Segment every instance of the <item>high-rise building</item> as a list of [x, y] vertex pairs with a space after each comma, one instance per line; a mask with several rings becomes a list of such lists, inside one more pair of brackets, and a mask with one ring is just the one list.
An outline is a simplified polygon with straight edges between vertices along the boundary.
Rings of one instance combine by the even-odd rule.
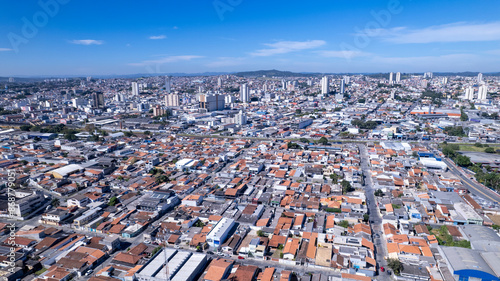
[[477, 78], [477, 82], [480, 83], [483, 81], [483, 74], [481, 73], [479, 73]]
[[235, 102], [235, 97], [230, 95], [226, 95], [225, 98], [225, 104], [231, 104]]
[[216, 93], [217, 94], [203, 94], [199, 95], [200, 108], [204, 109], [209, 112], [212, 111], [216, 111], [223, 110], [225, 105], [225, 97]]
[[120, 102], [125, 102], [126, 100], [125, 95], [122, 93], [117, 93], [116, 95], [115, 93], [114, 99], [115, 101]]
[[247, 103], [250, 102], [250, 97], [249, 90], [247, 84], [242, 84], [240, 88], [240, 99], [243, 103]]
[[472, 86], [468, 86], [470, 87], [466, 88], [465, 95], [465, 99], [468, 100], [473, 100], [474, 98], [474, 90]]
[[344, 78], [345, 82], [345, 84], [349, 84], [350, 82], [350, 77], [349, 76], [345, 76]]
[[431, 72], [425, 72], [424, 75], [424, 79], [427, 78], [428, 78], [432, 79], [433, 77], [433, 73]]
[[177, 107], [181, 104], [180, 103], [179, 95], [175, 94], [167, 94], [165, 97], [165, 105], [171, 107]]
[[165, 91], [168, 93], [172, 92], [171, 91], [171, 76], [166, 76], [165, 79]]
[[389, 79], [389, 83], [392, 84], [393, 82], [393, 72], [390, 72]]
[[235, 117], [235, 123], [239, 125], [245, 125], [247, 122], [247, 118], [246, 114], [242, 111], [240, 109], [240, 111]]
[[487, 85], [483, 85], [479, 87], [478, 94], [478, 100], [482, 100], [483, 101], [487, 99], [487, 95], [488, 87]]
[[443, 85], [446, 85], [448, 82], [448, 78], [447, 77], [443, 77], [442, 82]]
[[138, 84], [137, 82], [133, 82], [131, 83], [132, 89], [132, 95], [134, 96], [139, 95], [139, 89]]
[[222, 86], [222, 77], [218, 77], [218, 83], [217, 81], [218, 88], [221, 88]]
[[344, 94], [345, 90], [345, 81], [343, 78], [341, 81], [340, 89], [340, 93], [343, 94]]
[[329, 92], [329, 78], [326, 76], [324, 76], [321, 81], [321, 94], [323, 95], [327, 95]]
[[396, 74], [396, 83], [399, 83], [401, 79], [401, 74], [402, 73], [398, 72]]
[[85, 99], [79, 98], [74, 98], [73, 97], [72, 102], [73, 107], [78, 108], [80, 106], [84, 106], [88, 103], [87, 102]]
[[95, 92], [92, 94], [93, 102], [93, 107], [96, 108], [104, 108], [105, 104], [104, 96], [102, 92]]
[[162, 107], [160, 105], [156, 105], [152, 108], [153, 110], [153, 116], [158, 117], [156, 116], [161, 116], [166, 114], [166, 110]]
[[13, 83], [11, 82], [15, 82], [15, 79], [12, 77], [11, 76], [8, 80], [8, 82]]

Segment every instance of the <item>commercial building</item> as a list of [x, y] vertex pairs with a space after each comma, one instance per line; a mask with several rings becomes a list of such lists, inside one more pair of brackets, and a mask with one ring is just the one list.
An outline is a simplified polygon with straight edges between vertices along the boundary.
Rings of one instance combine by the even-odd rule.
[[217, 94], [202, 94], [199, 96], [200, 108], [204, 109], [209, 112], [214, 111], [219, 111], [224, 109], [225, 105], [225, 99], [223, 95]]
[[[160, 251], [134, 274], [136, 280], [143, 281], [160, 281], [167, 280], [167, 271], [168, 273], [168, 280], [175, 281], [187, 281], [196, 280], [196, 277], [200, 275], [205, 267], [207, 262], [207, 256], [203, 254], [180, 251], [166, 248]], [[168, 261], [168, 270], [165, 270], [165, 262]]]
[[497, 255], [486, 254], [481, 252], [470, 249], [458, 247], [440, 247], [439, 250], [442, 255], [446, 260], [449, 269], [456, 281], [467, 280], [490, 281], [496, 281], [500, 280], [498, 276], [500, 272], [500, 257]]
[[207, 243], [212, 247], [216, 248], [222, 245], [227, 238], [229, 234], [233, 228], [235, 224], [234, 220], [229, 218], [224, 217], [220, 220], [208, 234], [206, 238]]
[[15, 194], [16, 200], [13, 206], [9, 205], [9, 214], [13, 215], [17, 217], [24, 217], [32, 213], [43, 206], [45, 201], [45, 198], [42, 192], [36, 191], [22, 192], [16, 191]]

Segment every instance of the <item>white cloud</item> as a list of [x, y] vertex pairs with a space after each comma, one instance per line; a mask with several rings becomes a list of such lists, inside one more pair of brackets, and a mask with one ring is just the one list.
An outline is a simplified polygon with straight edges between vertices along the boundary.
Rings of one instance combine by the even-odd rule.
[[203, 58], [203, 56], [189, 55], [183, 55], [181, 56], [171, 56], [165, 57], [155, 60], [148, 60], [138, 63], [131, 63], [128, 65], [137, 66], [144, 66], [154, 64], [162, 64], [175, 62], [182, 61], [189, 61], [194, 59]]
[[174, 26], [173, 29], [177, 30], [178, 28], [178, 26]]
[[380, 37], [388, 42], [401, 44], [412, 43], [424, 43], [447, 42], [468, 42], [495, 41], [500, 40], [500, 22], [482, 23], [475, 23], [460, 22], [456, 23], [433, 26], [421, 29], [410, 29], [402, 27], [387, 29], [379, 29], [365, 30], [362, 32], [369, 36]]
[[330, 58], [341, 58], [350, 59], [350, 58], [366, 56], [370, 55], [371, 54], [365, 52], [352, 50], [326, 50], [324, 51], [319, 51], [317, 52], [320, 56]]
[[215, 68], [222, 67], [235, 66], [243, 64], [245, 58], [239, 57], [220, 57], [215, 61], [211, 62], [205, 65], [208, 67]]
[[270, 48], [264, 49], [260, 49], [250, 54], [256, 56], [270, 56], [279, 54], [283, 54], [303, 50], [316, 48], [322, 46], [326, 44], [326, 42], [322, 40], [310, 40], [306, 41], [280, 41], [280, 42], [264, 44]]
[[8, 48], [0, 48], [0, 52], [7, 51], [12, 51], [12, 49]]
[[164, 39], [167, 37], [164, 35], [159, 35], [155, 36], [150, 36], [149, 39], [154, 40], [159, 40]]
[[102, 40], [84, 39], [82, 40], [73, 40], [69, 42], [73, 44], [84, 45], [100, 45], [104, 43]]

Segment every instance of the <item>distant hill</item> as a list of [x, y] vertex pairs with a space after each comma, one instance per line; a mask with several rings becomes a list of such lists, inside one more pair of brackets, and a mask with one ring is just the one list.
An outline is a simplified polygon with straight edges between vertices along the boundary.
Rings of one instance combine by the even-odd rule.
[[254, 71], [240, 72], [234, 73], [234, 75], [242, 77], [264, 77], [262, 76], [271, 77], [310, 77], [323, 75], [320, 73], [297, 73], [289, 71], [284, 71], [276, 70], [272, 69], [274, 70], [262, 70]]
[[[480, 73], [478, 72], [436, 72], [432, 74], [435, 76], [455, 76], [472, 77], [476, 76]], [[486, 76], [500, 76], [500, 72], [493, 72], [489, 73], [487, 72], [483, 72], [483, 75]]]

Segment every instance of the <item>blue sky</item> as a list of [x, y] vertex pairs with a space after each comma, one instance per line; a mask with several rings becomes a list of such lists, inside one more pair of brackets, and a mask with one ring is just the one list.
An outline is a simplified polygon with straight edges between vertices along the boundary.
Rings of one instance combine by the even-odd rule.
[[315, 72], [369, 72], [478, 71], [485, 72], [500, 71], [500, 19], [498, 15], [500, 2], [493, 0], [470, 1], [456, 0], [429, 1], [425, 0], [329, 0], [313, 1], [207, 0], [156, 0], [146, 1], [43, 0], [39, 1], [2, 1], [0, 5], [0, 76], [30, 75], [87, 75], [184, 72], [189, 73], [238, 71], [268, 69]]

